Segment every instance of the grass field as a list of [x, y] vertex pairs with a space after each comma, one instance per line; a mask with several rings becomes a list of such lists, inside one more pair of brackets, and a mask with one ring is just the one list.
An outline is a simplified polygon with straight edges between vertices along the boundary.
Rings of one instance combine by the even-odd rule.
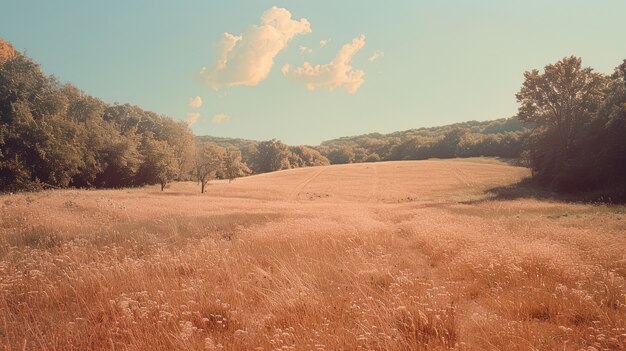
[[528, 170], [489, 159], [371, 163], [298, 169], [211, 183], [202, 195], [196, 183], [176, 183], [161, 193], [157, 187], [122, 190], [67, 190], [0, 196], [0, 345], [7, 350], [41, 349], [46, 350], [412, 350], [622, 350], [626, 348], [626, 209], [622, 206], [578, 204], [519, 196], [502, 197], [488, 189], [509, 186], [530, 175]]

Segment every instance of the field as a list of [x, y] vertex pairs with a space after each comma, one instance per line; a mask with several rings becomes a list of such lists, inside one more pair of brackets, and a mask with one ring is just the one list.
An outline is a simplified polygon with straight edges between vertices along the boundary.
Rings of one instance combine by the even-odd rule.
[[203, 195], [195, 183], [175, 183], [161, 193], [157, 187], [116, 190], [58, 190], [39, 193], [0, 196], [0, 344], [6, 350], [399, 350], [626, 350], [626, 207], [569, 203], [506, 189], [529, 175], [528, 170], [489, 159], [371, 163], [290, 170], [228, 181], [212, 181]]

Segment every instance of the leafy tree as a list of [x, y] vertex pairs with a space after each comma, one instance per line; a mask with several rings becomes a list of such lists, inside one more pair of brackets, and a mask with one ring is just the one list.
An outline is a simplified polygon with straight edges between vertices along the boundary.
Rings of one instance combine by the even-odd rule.
[[236, 178], [247, 175], [251, 172], [245, 163], [243, 163], [242, 158], [241, 152], [237, 149], [233, 148], [228, 148], [225, 153], [223, 165], [224, 169], [224, 177], [228, 179], [230, 183]]
[[226, 154], [226, 150], [219, 146], [212, 144], [204, 144], [197, 147], [196, 156], [194, 162], [194, 171], [196, 178], [201, 185], [201, 193], [204, 193], [206, 184], [212, 179], [216, 178], [222, 175], [224, 171], [224, 161]]
[[155, 137], [161, 140], [165, 140], [172, 147], [179, 172], [177, 179], [182, 180], [188, 179], [191, 174], [196, 144], [194, 136], [185, 122], [176, 122], [172, 119], [156, 116], [156, 122], [151, 131], [155, 133]]
[[320, 152], [312, 148], [305, 146], [294, 146], [289, 148], [290, 152], [289, 158], [289, 162], [291, 167], [302, 167], [321, 166], [331, 164], [326, 157], [322, 156]]
[[173, 148], [165, 141], [158, 140], [145, 136], [142, 143], [141, 152], [143, 156], [143, 162], [140, 167], [138, 172], [137, 179], [138, 183], [147, 184], [160, 184], [162, 192], [167, 184], [173, 180], [178, 176], [179, 169], [178, 169]]
[[610, 78], [603, 105], [598, 112], [597, 117], [587, 129], [587, 137], [577, 159], [577, 164], [585, 169], [584, 177], [588, 184], [596, 188], [603, 187], [621, 187], [622, 195], [614, 194], [626, 199], [626, 59], [616, 70]]
[[290, 168], [289, 159], [289, 150], [287, 146], [278, 140], [274, 139], [261, 142], [257, 145], [257, 152], [254, 158], [253, 164], [255, 173], [263, 173], [281, 170]]
[[543, 74], [536, 70], [524, 72], [524, 83], [516, 96], [520, 104], [518, 118], [533, 128], [528, 144], [532, 167], [538, 177], [547, 181], [565, 184], [570, 182], [559, 178], [571, 178], [567, 171], [573, 164], [572, 160], [576, 158], [587, 127], [591, 124], [602, 104], [607, 83], [607, 79], [603, 74], [594, 72], [592, 68], [583, 68], [580, 58], [571, 56], [545, 66]]
[[121, 135], [114, 133], [109, 134], [109, 138], [103, 146], [98, 156], [102, 163], [102, 170], [97, 173], [93, 183], [99, 187], [121, 187], [139, 184], [137, 174], [142, 164], [143, 160], [140, 150], [141, 147], [140, 136], [133, 133], [126, 135]]
[[[118, 187], [167, 182], [173, 173], [180, 175], [189, 170], [194, 146], [193, 135], [186, 125], [131, 105], [108, 105], [100, 100], [85, 94], [70, 84], [61, 84], [53, 77], [47, 77], [35, 62], [24, 55], [13, 51], [8, 54], [4, 53], [6, 45], [2, 49], [0, 64], [0, 190], [37, 189], [43, 187], [91, 186], [104, 187]], [[160, 156], [164, 156], [166, 168], [161, 165]], [[173, 157], [175, 165], [170, 164]]]
[[457, 153], [457, 149], [462, 139], [466, 132], [466, 130], [459, 128], [454, 128], [444, 134], [442, 138], [438, 142], [433, 145], [432, 149], [432, 153], [433, 157], [444, 158], [451, 158], [456, 157]]
[[329, 152], [327, 156], [332, 164], [345, 164], [354, 162], [355, 156], [355, 152], [350, 148], [345, 146], [333, 150]]

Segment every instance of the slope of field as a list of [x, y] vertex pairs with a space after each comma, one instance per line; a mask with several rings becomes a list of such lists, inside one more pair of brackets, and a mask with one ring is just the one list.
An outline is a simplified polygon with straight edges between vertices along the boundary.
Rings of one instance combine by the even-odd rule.
[[7, 350], [39, 349], [56, 350], [168, 350], [415, 350], [438, 349], [481, 350], [624, 349], [626, 345], [626, 209], [618, 206], [574, 204], [528, 198], [504, 199], [487, 190], [512, 184], [529, 175], [527, 170], [489, 159], [369, 163], [299, 169], [211, 183], [206, 194], [200, 194], [196, 183], [177, 183], [160, 193], [157, 187], [116, 190], [64, 190], [0, 196], [0, 344]]

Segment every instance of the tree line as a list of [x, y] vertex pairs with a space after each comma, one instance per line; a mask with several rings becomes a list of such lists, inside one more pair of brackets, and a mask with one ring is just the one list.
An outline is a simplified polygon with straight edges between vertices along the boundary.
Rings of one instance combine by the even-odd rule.
[[99, 99], [86, 94], [70, 84], [63, 84], [53, 77], [46, 76], [35, 62], [23, 54], [14, 51], [3, 55], [0, 61], [0, 190], [9, 191], [72, 187], [122, 187], [161, 183], [174, 179], [183, 179], [192, 162], [193, 154], [194, 136], [185, 124], [131, 105], [108, 104]]
[[330, 164], [314, 149], [303, 146], [287, 146], [276, 140], [256, 143], [253, 148], [240, 148], [196, 139], [186, 123], [127, 104], [110, 104], [86, 94], [70, 84], [62, 84], [54, 77], [45, 75], [37, 63], [28, 57], [12, 49], [10, 45], [0, 39], [0, 191], [32, 191], [47, 188], [79, 187], [84, 188], [113, 188], [160, 184], [161, 191], [173, 180], [198, 180], [202, 193], [210, 179], [232, 179], [253, 173], [262, 173], [288, 168]]
[[341, 138], [323, 142], [318, 149], [334, 164], [383, 161], [402, 160], [419, 160], [431, 158], [443, 158], [488, 156], [510, 158], [519, 157], [522, 151], [527, 130], [517, 118], [513, 117], [483, 122], [473, 121], [438, 127], [416, 129], [388, 134], [375, 133], [359, 136]]
[[253, 173], [261, 173], [292, 168], [323, 165], [400, 160], [416, 160], [432, 158], [443, 158], [489, 156], [508, 158], [518, 158], [521, 153], [528, 130], [516, 117], [483, 122], [473, 121], [439, 127], [423, 128], [387, 134], [374, 133], [365, 135], [335, 139], [323, 142], [318, 146], [288, 146], [277, 140], [264, 141], [262, 142], [243, 139], [206, 136], [198, 136], [197, 140], [227, 147], [234, 147], [241, 151], [245, 163], [250, 166]]
[[210, 179], [234, 179], [242, 176], [292, 168], [363, 162], [485, 156], [522, 159], [532, 168], [535, 179], [562, 191], [585, 191], [606, 188], [626, 188], [626, 60], [609, 76], [584, 67], [578, 57], [568, 57], [545, 67], [543, 72], [536, 70], [525, 72], [523, 86], [516, 96], [520, 106], [517, 116], [484, 122], [472, 121], [437, 127], [415, 129], [387, 134], [375, 133], [326, 141], [317, 146], [289, 146], [278, 140], [258, 141], [193, 135], [187, 124], [128, 104], [109, 104], [86, 94], [70, 84], [62, 84], [55, 78], [44, 74], [38, 64], [0, 39], [0, 191], [36, 190], [46, 188], [84, 187], [111, 188], [160, 184], [162, 190], [173, 180], [197, 180], [203, 193]]
[[[334, 164], [439, 158], [486, 156], [517, 159], [519, 163], [530, 167], [535, 180], [560, 192], [582, 192], [597, 191], [609, 195], [615, 200], [626, 199], [626, 60], [609, 75], [598, 72], [589, 67], [583, 67], [580, 58], [572, 56], [546, 66], [543, 71], [533, 70], [524, 73], [524, 82], [516, 97], [519, 104], [518, 114], [513, 117], [484, 122], [472, 121], [437, 127], [416, 129], [386, 134], [375, 133], [326, 141], [315, 147], [303, 147], [316, 152], [316, 157]], [[248, 164], [255, 164], [259, 142], [241, 139], [218, 138], [205, 136], [200, 139], [239, 148]], [[277, 141], [262, 142], [279, 150], [272, 154], [275, 159], [270, 167], [252, 167], [256, 173], [290, 168], [289, 147]], [[304, 163], [299, 166], [316, 165]]]

